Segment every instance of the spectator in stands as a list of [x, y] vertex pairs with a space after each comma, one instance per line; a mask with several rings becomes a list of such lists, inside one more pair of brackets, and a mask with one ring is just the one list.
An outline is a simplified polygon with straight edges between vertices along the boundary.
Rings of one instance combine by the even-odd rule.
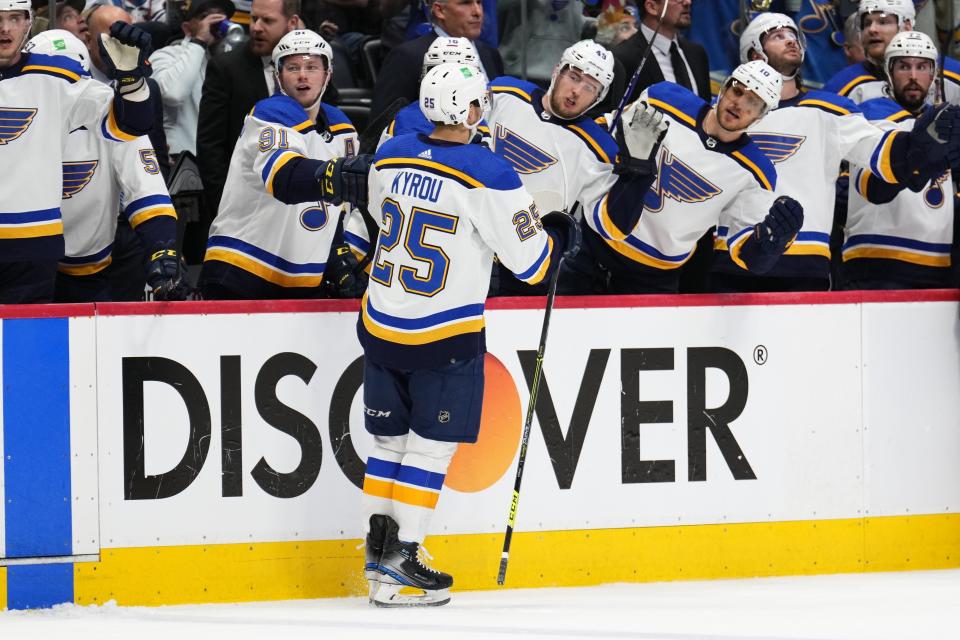
[[270, 58], [272, 50], [285, 34], [298, 28], [300, 24], [300, 0], [253, 0], [250, 32], [251, 38], [245, 46], [213, 59], [208, 64], [202, 90], [198, 119], [196, 144], [198, 165], [205, 187], [205, 204], [203, 218], [197, 228], [187, 225], [187, 236], [184, 241], [184, 252], [189, 263], [196, 264], [202, 260], [209, 227], [219, 205], [231, 157], [245, 118], [255, 103], [275, 93], [273, 66]]
[[382, 0], [314, 0], [305, 5], [303, 18], [309, 28], [319, 33], [331, 46], [334, 50], [337, 63], [334, 67], [333, 80], [339, 88], [357, 87], [359, 83], [358, 73], [361, 69], [361, 54], [364, 43], [369, 39], [380, 35], [383, 21]]
[[[498, 0], [498, 12], [503, 28], [500, 52], [503, 57], [505, 73], [511, 76], [528, 80], [546, 88], [550, 83], [555, 64], [565, 50], [580, 39], [584, 24], [583, 5], [576, 0]], [[521, 10], [526, 5], [525, 29], [522, 25], [524, 17]]]
[[420, 73], [424, 54], [437, 36], [465, 37], [471, 40], [477, 48], [479, 58], [488, 78], [503, 76], [504, 70], [502, 58], [497, 50], [478, 40], [483, 22], [483, 6], [480, 0], [430, 0], [430, 7], [433, 29], [430, 33], [397, 46], [388, 55], [379, 73], [375, 87], [370, 118], [375, 119], [386, 111], [395, 100], [402, 98], [409, 102], [416, 101], [418, 97]]
[[82, 42], [86, 43], [87, 26], [81, 15], [85, 5], [85, 0], [61, 0], [56, 3], [55, 10], [55, 18], [52, 23], [47, 19], [48, 3], [38, 4], [34, 1], [35, 13], [31, 30], [31, 37], [43, 31], [50, 29], [63, 29], [68, 31], [79, 38]]
[[609, 49], [613, 49], [617, 45], [633, 36], [637, 31], [637, 8], [632, 5], [621, 7], [611, 3], [601, 14], [598, 18], [597, 27], [596, 41]]
[[204, 78], [210, 54], [208, 48], [220, 40], [225, 33], [219, 29], [219, 24], [233, 16], [235, 9], [231, 0], [194, 0], [188, 10], [181, 26], [184, 36], [181, 40], [155, 51], [150, 60], [153, 67], [153, 78], [160, 86], [164, 111], [164, 127], [171, 154], [175, 155], [185, 151], [196, 153], [197, 122]]

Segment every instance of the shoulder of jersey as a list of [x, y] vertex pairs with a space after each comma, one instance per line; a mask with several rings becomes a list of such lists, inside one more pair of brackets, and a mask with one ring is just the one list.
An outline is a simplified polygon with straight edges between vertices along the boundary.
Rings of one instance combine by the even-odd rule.
[[777, 174], [772, 161], [756, 142], [751, 142], [728, 155], [748, 171], [763, 189], [774, 191], [776, 186]]
[[489, 85], [491, 92], [495, 94], [503, 94], [512, 95], [521, 99], [527, 102], [533, 102], [532, 93], [539, 88], [533, 83], [509, 76], [500, 76], [491, 81]]
[[418, 169], [443, 177], [450, 178], [468, 188], [487, 188], [499, 190], [510, 190], [520, 188], [522, 184], [511, 164], [481, 144], [467, 144], [450, 147], [433, 146], [424, 144], [415, 133], [399, 135], [387, 141], [376, 151], [374, 162], [377, 169], [392, 168], [403, 168]]
[[943, 74], [945, 79], [954, 83], [960, 85], [960, 62], [953, 58], [947, 57], [945, 60]]
[[345, 113], [336, 107], [325, 103], [320, 103], [326, 118], [329, 130], [332, 134], [337, 135], [356, 134], [356, 128]]
[[589, 150], [599, 161], [610, 164], [615, 163], [619, 150], [617, 144], [606, 128], [588, 116], [582, 116], [576, 120], [561, 124], [565, 128], [573, 133], [582, 140]]
[[866, 118], [871, 121], [886, 120], [897, 122], [913, 118], [912, 114], [893, 100], [887, 97], [882, 97], [865, 101], [860, 106], [863, 113]]
[[83, 69], [79, 62], [65, 56], [55, 56], [31, 53], [22, 70], [22, 74], [41, 74], [60, 78], [72, 83], [85, 77], [89, 78], [90, 74]]
[[796, 106], [801, 107], [815, 108], [836, 115], [848, 115], [859, 112], [861, 109], [851, 100], [838, 94], [825, 91], [814, 90], [808, 92], [797, 102]]
[[[432, 130], [432, 126], [426, 118], [421, 110], [418, 102], [413, 102], [402, 108], [396, 115], [393, 121], [390, 125], [392, 129], [399, 128], [400, 131], [408, 131], [413, 128], [422, 129], [425, 122]], [[389, 134], [394, 135], [393, 129]]]
[[252, 116], [262, 121], [279, 125], [299, 131], [303, 131], [310, 128], [313, 124], [303, 107], [293, 99], [288, 96], [278, 93], [256, 103], [251, 113]]
[[691, 128], [695, 128], [698, 115], [706, 102], [695, 94], [682, 86], [669, 82], [662, 82], [650, 86], [646, 91], [648, 103], [669, 116]]
[[878, 80], [870, 73], [869, 73], [862, 63], [856, 63], [843, 69], [830, 78], [823, 87], [824, 91], [837, 94], [843, 96], [847, 96], [855, 88], [860, 85], [868, 82], [872, 82]]

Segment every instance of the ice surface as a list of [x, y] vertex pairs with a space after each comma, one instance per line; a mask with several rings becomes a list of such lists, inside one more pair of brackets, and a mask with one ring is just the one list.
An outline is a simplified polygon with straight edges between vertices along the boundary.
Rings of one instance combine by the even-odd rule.
[[440, 608], [394, 610], [374, 609], [358, 598], [238, 604], [155, 607], [82, 607], [67, 605], [44, 611], [0, 612], [0, 640], [40, 639], [209, 640], [217, 639], [252, 640], [354, 638], [393, 640], [449, 640], [489, 638], [637, 638], [643, 640], [749, 640], [812, 639], [918, 640], [960, 638], [960, 570], [644, 584], [621, 584], [582, 588], [512, 590], [454, 593], [452, 603]]

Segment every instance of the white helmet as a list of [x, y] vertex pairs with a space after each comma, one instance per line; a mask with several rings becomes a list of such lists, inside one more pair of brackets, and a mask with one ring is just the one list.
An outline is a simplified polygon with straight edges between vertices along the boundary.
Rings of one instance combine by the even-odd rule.
[[316, 55], [325, 58], [328, 72], [332, 70], [333, 56], [332, 48], [319, 34], [310, 30], [295, 30], [284, 35], [272, 51], [272, 59], [275, 69], [280, 70], [280, 61], [285, 57], [291, 55]]
[[932, 61], [935, 75], [938, 65], [938, 49], [930, 37], [924, 33], [919, 31], [899, 32], [892, 38], [885, 51], [884, 58], [884, 68], [888, 81], [892, 87], [891, 68], [894, 59], [905, 57], [925, 58]]
[[32, 20], [33, 15], [31, 0], [0, 0], [0, 11], [26, 11]]
[[29, 40], [22, 49], [27, 52], [33, 52], [46, 55], [62, 55], [78, 61], [86, 72], [90, 72], [89, 52], [86, 46], [75, 35], [68, 31], [59, 29], [55, 29], [41, 32]]
[[480, 69], [481, 65], [474, 45], [465, 37], [437, 37], [430, 45], [424, 56], [421, 76], [421, 80], [430, 69], [443, 63], [454, 63], [462, 65], [470, 65]]
[[735, 80], [762, 99], [765, 105], [762, 116], [779, 105], [783, 80], [780, 73], [761, 60], [755, 60], [739, 65], [725, 81], [721, 93], [727, 89], [732, 81]]
[[605, 96], [614, 78], [614, 58], [611, 52], [593, 40], [581, 40], [568, 47], [563, 53], [558, 64], [555, 69], [554, 75], [567, 66], [575, 68], [600, 82], [602, 87], [595, 104], [600, 102]]
[[[489, 109], [489, 100], [484, 75], [477, 67], [452, 63], [442, 63], [428, 71], [420, 86], [419, 102], [421, 110], [430, 122], [451, 125], [467, 124], [471, 105], [474, 101], [478, 102], [485, 115]], [[470, 127], [472, 128], [479, 124], [479, 120]]]
[[748, 24], [741, 35], [739, 40], [740, 62], [745, 63], [750, 60], [749, 55], [751, 50], [755, 51], [765, 63], [769, 60], [763, 49], [762, 42], [764, 35], [781, 28], [789, 28], [797, 35], [802, 57], [806, 51], [806, 39], [804, 34], [797, 26], [793, 19], [782, 13], [760, 13]]
[[861, 0], [857, 9], [858, 21], [859, 26], [862, 28], [863, 24], [863, 17], [868, 14], [878, 12], [897, 16], [899, 29], [904, 30], [904, 21], [910, 21], [911, 25], [916, 21], [916, 12], [914, 4], [912, 0]]

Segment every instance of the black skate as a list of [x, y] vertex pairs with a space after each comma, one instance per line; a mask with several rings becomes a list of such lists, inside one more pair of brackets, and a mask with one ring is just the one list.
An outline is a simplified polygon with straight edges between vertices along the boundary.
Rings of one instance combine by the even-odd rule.
[[383, 551], [384, 539], [389, 521], [393, 521], [387, 515], [375, 514], [370, 517], [370, 525], [365, 544], [365, 566], [364, 573], [369, 585], [369, 601], [372, 603], [380, 584], [379, 564]]
[[[421, 549], [417, 542], [403, 542], [397, 539], [398, 527], [396, 522], [388, 518], [382, 553], [379, 564], [380, 584], [372, 598], [373, 604], [380, 607], [439, 606], [450, 602], [449, 590], [454, 582], [452, 576], [429, 567], [420, 559]], [[401, 594], [400, 590], [406, 587], [411, 587], [424, 593], [420, 595]]]

